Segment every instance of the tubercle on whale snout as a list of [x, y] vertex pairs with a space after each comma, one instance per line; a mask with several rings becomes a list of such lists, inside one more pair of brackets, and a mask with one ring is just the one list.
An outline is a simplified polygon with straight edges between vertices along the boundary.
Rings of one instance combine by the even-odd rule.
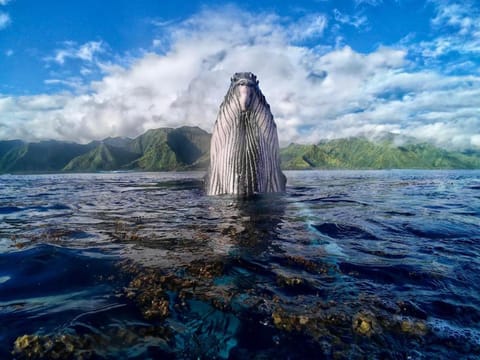
[[231, 81], [232, 85], [236, 83], [248, 83], [254, 85], [258, 85], [259, 82], [254, 74], [250, 72], [244, 72], [240, 73], [236, 73], [232, 76]]

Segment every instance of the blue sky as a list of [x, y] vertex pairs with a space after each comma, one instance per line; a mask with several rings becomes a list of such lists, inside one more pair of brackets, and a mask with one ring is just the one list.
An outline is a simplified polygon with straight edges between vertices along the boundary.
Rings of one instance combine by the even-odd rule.
[[450, 148], [480, 148], [480, 4], [476, 1], [427, 0], [251, 1], [232, 2], [214, 1], [112, 1], [84, 0], [80, 2], [44, 0], [0, 0], [0, 139], [20, 138], [27, 140], [55, 139], [85, 142], [110, 136], [136, 136], [150, 128], [168, 126], [195, 125], [211, 131], [219, 105], [228, 87], [231, 74], [238, 71], [254, 71], [275, 117], [281, 142], [313, 143], [321, 139], [362, 135], [375, 138], [387, 132], [413, 136]]

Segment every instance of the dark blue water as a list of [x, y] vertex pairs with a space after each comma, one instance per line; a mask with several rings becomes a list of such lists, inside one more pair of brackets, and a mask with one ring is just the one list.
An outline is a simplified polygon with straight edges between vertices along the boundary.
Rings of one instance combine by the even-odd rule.
[[288, 180], [287, 194], [240, 201], [227, 197], [204, 197], [199, 173], [122, 173], [16, 176], [0, 175], [0, 358], [185, 359], [209, 358], [372, 359], [480, 359], [480, 171], [312, 171], [286, 173]]

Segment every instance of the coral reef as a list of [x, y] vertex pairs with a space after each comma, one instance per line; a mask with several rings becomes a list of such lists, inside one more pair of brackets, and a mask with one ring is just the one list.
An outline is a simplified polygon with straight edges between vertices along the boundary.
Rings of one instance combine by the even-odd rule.
[[79, 360], [84, 359], [88, 359], [92, 356], [91, 351], [85, 349], [91, 348], [88, 339], [80, 338], [70, 335], [45, 336], [35, 335], [26, 335], [18, 337], [15, 341], [12, 353], [15, 357], [26, 359], [39, 359], [43, 358], [60, 359], [69, 359], [74, 358]]
[[15, 359], [74, 359], [79, 360], [102, 357], [102, 353], [109, 347], [117, 348], [121, 343], [121, 347], [128, 347], [150, 339], [155, 339], [157, 343], [161, 343], [168, 344], [171, 338], [171, 333], [169, 329], [164, 326], [136, 326], [114, 327], [106, 328], [103, 332], [95, 333], [79, 334], [72, 330], [68, 333], [64, 333], [44, 335], [24, 335], [17, 338], [14, 343], [12, 353]]
[[[393, 338], [423, 342], [430, 332], [426, 322], [426, 313], [411, 301], [401, 300], [388, 302], [380, 301], [377, 297], [360, 293], [357, 298], [347, 299], [341, 302], [322, 298], [317, 284], [312, 283], [311, 276], [317, 276], [328, 281], [339, 272], [334, 266], [297, 256], [286, 255], [276, 261], [288, 266], [284, 271], [262, 269], [258, 264], [239, 257], [224, 258], [217, 256], [193, 259], [174, 269], [144, 266], [132, 261], [122, 261], [117, 264], [118, 273], [116, 281], [127, 283], [118, 295], [134, 306], [152, 327], [120, 327], [103, 332], [101, 336], [96, 333], [78, 334], [74, 331], [45, 335], [22, 335], [15, 340], [12, 353], [17, 358], [87, 359], [96, 355], [99, 348], [109, 346], [113, 343], [120, 343], [124, 346], [140, 342], [147, 336], [158, 338], [162, 344], [168, 344], [179, 329], [175, 319], [192, 316], [198, 309], [200, 303], [205, 305], [202, 311], [219, 312], [226, 318], [260, 322], [278, 339], [301, 336], [320, 349], [326, 357], [342, 359], [351, 357], [358, 349], [359, 344], [376, 354], [375, 346]], [[221, 346], [230, 350], [234, 341]], [[102, 281], [115, 281], [108, 277]], [[264, 288], [263, 282], [270, 284]], [[239, 348], [239, 353], [247, 351]]]

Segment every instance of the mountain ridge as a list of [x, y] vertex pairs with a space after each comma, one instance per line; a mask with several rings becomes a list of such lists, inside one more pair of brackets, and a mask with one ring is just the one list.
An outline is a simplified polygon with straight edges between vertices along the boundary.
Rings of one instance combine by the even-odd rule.
[[290, 169], [308, 169], [312, 168], [327, 169], [458, 169], [480, 169], [480, 151], [473, 150], [468, 154], [455, 151], [449, 151], [424, 142], [414, 142], [412, 138], [407, 143], [397, 145], [394, 139], [386, 139], [376, 142], [369, 140], [364, 137], [347, 138], [321, 141], [317, 144], [311, 145], [305, 145], [291, 144], [280, 151], [281, 156], [284, 167]]
[[[183, 126], [178, 128], [164, 128], [152, 129], [134, 138], [124, 137], [109, 137], [103, 140], [82, 144], [52, 140], [29, 143], [21, 140], [12, 140], [0, 141], [0, 173], [65, 172], [83, 172], [121, 170], [144, 171], [164, 171], [205, 170], [209, 163], [209, 151], [211, 134], [198, 127]], [[480, 150], [471, 149], [463, 152], [446, 150], [428, 143], [416, 141], [412, 138], [400, 138], [393, 134], [387, 134], [376, 141], [369, 140], [365, 137], [355, 137], [320, 141], [316, 144], [305, 145], [293, 143], [279, 150], [283, 169], [453, 169], [480, 169]]]

